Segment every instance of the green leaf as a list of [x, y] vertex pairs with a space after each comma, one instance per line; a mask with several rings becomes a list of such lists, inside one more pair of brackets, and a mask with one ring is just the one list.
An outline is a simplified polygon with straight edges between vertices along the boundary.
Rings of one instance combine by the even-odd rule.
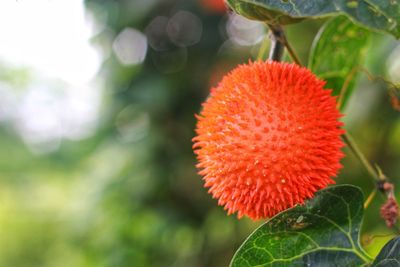
[[248, 18], [263, 21], [272, 24], [287, 24], [296, 22], [306, 18], [315, 18], [345, 14], [358, 24], [371, 29], [388, 32], [398, 38], [400, 37], [400, 7], [399, 0], [306, 0], [225, 0], [228, 4], [235, 12]]
[[333, 94], [338, 95], [343, 94], [339, 98], [342, 108], [350, 95], [355, 85], [356, 78], [365, 55], [369, 42], [370, 33], [366, 30], [354, 24], [344, 16], [339, 16], [328, 21], [321, 29], [314, 41], [313, 47], [311, 51], [310, 59], [308, 67], [317, 75], [321, 78], [327, 81], [326, 87], [333, 89]]
[[297, 206], [277, 215], [256, 230], [244, 243], [236, 253], [231, 263], [231, 267], [270, 266], [360, 266], [370, 262], [369, 256], [364, 252], [359, 243], [359, 236], [360, 226], [363, 215], [363, 194], [359, 188], [351, 185], [340, 185], [327, 188], [316, 193], [314, 198], [307, 201], [305, 205]]
[[378, 255], [373, 263], [372, 267], [396, 267], [400, 266], [400, 237], [398, 236], [389, 241], [382, 249]]

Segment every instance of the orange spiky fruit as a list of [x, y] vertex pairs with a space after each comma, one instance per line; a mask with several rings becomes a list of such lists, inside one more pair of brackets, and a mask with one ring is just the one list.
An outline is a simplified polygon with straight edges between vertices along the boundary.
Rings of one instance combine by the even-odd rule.
[[245, 215], [253, 219], [268, 218], [297, 204], [302, 204], [307, 199], [312, 198], [316, 191], [334, 183], [332, 177], [336, 176], [341, 167], [340, 160], [343, 156], [341, 149], [344, 145], [340, 137], [343, 132], [339, 119], [341, 115], [336, 107], [335, 97], [331, 96], [331, 90], [324, 89], [325, 82], [317, 78], [310, 70], [291, 64], [267, 61], [251, 63], [239, 66], [223, 78], [219, 85], [211, 90], [211, 95], [203, 105], [203, 109], [199, 115], [193, 147], [199, 162], [197, 166], [204, 177], [205, 183], [213, 197], [218, 199], [218, 204], [224, 206], [229, 214], [237, 212], [239, 218]]

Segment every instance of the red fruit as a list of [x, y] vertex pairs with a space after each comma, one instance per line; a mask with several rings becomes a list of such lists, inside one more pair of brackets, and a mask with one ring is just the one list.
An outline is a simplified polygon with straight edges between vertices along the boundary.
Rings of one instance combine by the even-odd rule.
[[225, 4], [224, 0], [201, 0], [201, 3], [204, 8], [212, 12], [219, 13], [225, 13], [227, 9]]
[[344, 131], [340, 128], [343, 124], [337, 120], [342, 116], [336, 108], [335, 97], [331, 96], [331, 90], [322, 89], [326, 82], [318, 79], [310, 70], [292, 64], [273, 62], [258, 62], [239, 66], [226, 76], [216, 88], [212, 88], [210, 96], [204, 104], [198, 120], [193, 146], [199, 162], [197, 167], [201, 169], [200, 174], [204, 177], [205, 183], [213, 197], [218, 199], [218, 204], [223, 205], [229, 214], [237, 212], [240, 219], [244, 214], [253, 219], [270, 217], [284, 210], [313, 197], [316, 191], [334, 183], [331, 177], [336, 176], [341, 166], [340, 159], [344, 156], [340, 149], [344, 146], [340, 136]]

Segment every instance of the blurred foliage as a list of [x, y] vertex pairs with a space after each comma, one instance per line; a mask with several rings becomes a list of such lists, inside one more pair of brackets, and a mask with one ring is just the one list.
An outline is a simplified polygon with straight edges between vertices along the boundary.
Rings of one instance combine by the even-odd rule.
[[[10, 125], [5, 122], [0, 130], [0, 266], [30, 267], [35, 266], [47, 267], [192, 266], [227, 266], [233, 254], [247, 235], [261, 223], [228, 216], [207, 193], [195, 168], [195, 159], [191, 148], [195, 122], [194, 114], [198, 112], [210, 89], [226, 72], [256, 56], [260, 42], [245, 46], [234, 43], [226, 28], [229, 15], [204, 9], [199, 2], [183, 0], [86, 0], [86, 8], [98, 21], [100, 30], [91, 41], [102, 50], [105, 58], [99, 77], [106, 81], [100, 125], [94, 135], [79, 141], [63, 140], [59, 149], [51, 153], [37, 154], [31, 152]], [[398, 184], [400, 169], [400, 126], [399, 113], [391, 107], [385, 83], [369, 80], [361, 73], [359, 89], [349, 103], [345, 119], [347, 126], [371, 160], [380, 164], [388, 175]], [[185, 45], [170, 38], [162, 26], [155, 35], [149, 31], [149, 26], [155, 19], [168, 20], [181, 10], [189, 12], [201, 21], [202, 28], [200, 41], [191, 45]], [[112, 50], [112, 41], [127, 27], [146, 33], [149, 46], [145, 60], [142, 64], [126, 66], [120, 63]], [[377, 215], [383, 200], [378, 197], [366, 212], [363, 241], [369, 251], [375, 255], [392, 233]], [[289, 39], [305, 63], [314, 37], [324, 20], [314, 20], [287, 27]], [[386, 59], [395, 46], [394, 39], [375, 34], [373, 38], [373, 52], [367, 52], [367, 68], [375, 75], [387, 75]], [[360, 164], [350, 155], [343, 161], [345, 167], [337, 181], [361, 186], [367, 195], [374, 186]], [[29, 83], [31, 74], [27, 70], [0, 71], [0, 81], [17, 89]]]

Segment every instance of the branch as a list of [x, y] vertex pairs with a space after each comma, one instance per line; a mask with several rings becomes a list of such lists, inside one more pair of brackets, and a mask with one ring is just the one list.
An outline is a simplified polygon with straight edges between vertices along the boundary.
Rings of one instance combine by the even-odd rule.
[[354, 154], [363, 165], [372, 178], [377, 182], [378, 182], [382, 181], [378, 174], [369, 162], [361, 151], [351, 135], [347, 132], [342, 136], [342, 137], [347, 146], [349, 147]]

